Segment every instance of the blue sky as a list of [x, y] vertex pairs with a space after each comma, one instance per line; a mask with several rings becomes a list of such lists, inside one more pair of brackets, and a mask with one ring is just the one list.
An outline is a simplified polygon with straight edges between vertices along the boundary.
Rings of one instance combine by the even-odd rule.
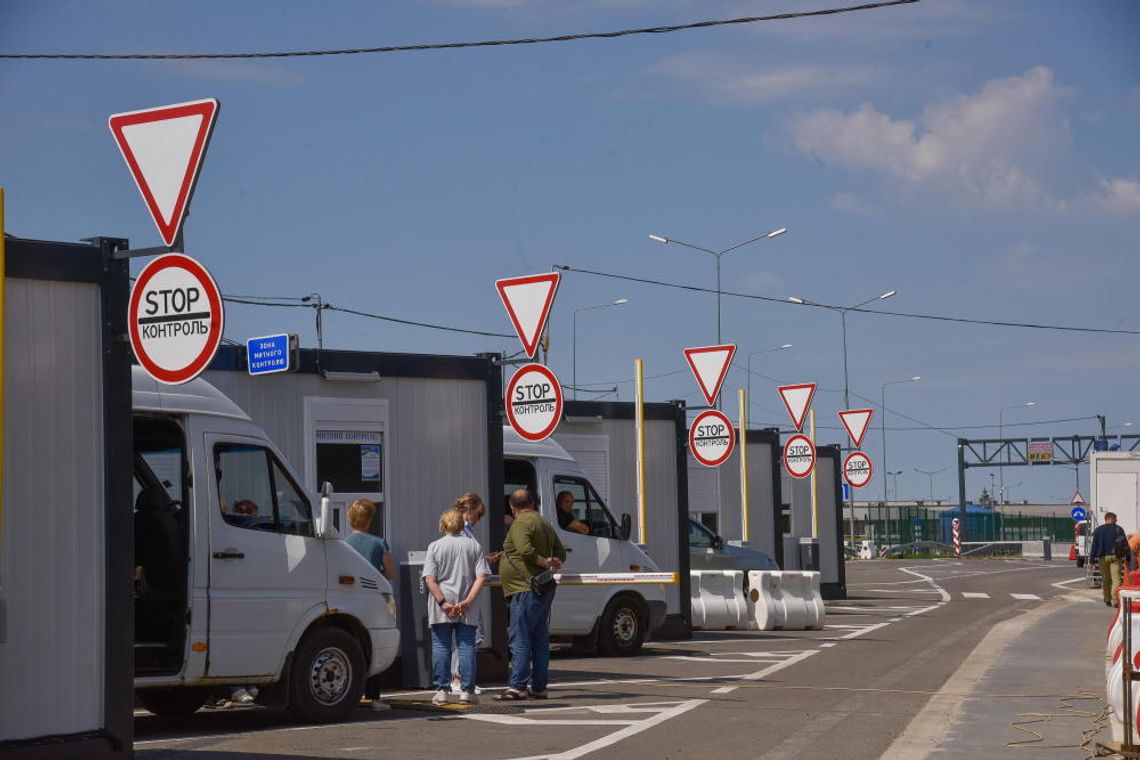
[[[1140, 221], [1140, 6], [1130, 2], [929, 2], [850, 15], [606, 41], [475, 50], [269, 61], [185, 62], [0, 62], [0, 185], [6, 188], [9, 233], [64, 241], [99, 234], [127, 236], [137, 248], [160, 242], [105, 125], [110, 114], [212, 96], [223, 104], [186, 227], [187, 251], [208, 266], [225, 293], [299, 297], [315, 291], [336, 305], [444, 324], [509, 332], [493, 280], [549, 270], [553, 264], [714, 287], [712, 257], [648, 240], [651, 232], [718, 249], [780, 226], [790, 233], [741, 249], [723, 258], [725, 290], [849, 305], [894, 288], [900, 293], [883, 308], [1005, 320], [1135, 329]], [[0, 48], [7, 52], [292, 50], [548, 35], [764, 14], [840, 3], [694, 0], [442, 0], [418, 3], [5, 3], [0, 9]], [[1036, 407], [1005, 412], [1008, 423], [1107, 415], [1110, 431], [1139, 417], [1140, 337], [1029, 331], [852, 314], [848, 318], [851, 389], [876, 401], [885, 381], [921, 374], [922, 382], [888, 387], [887, 406], [934, 426], [996, 425], [999, 408], [1034, 400]], [[681, 348], [715, 342], [715, 297], [571, 273], [566, 276], [553, 313], [550, 365], [570, 382], [572, 309], [626, 297], [629, 305], [579, 314], [578, 378], [582, 384], [629, 379], [637, 356], [651, 376], [684, 368]], [[746, 353], [792, 342], [794, 349], [753, 357], [753, 370], [784, 382], [817, 381], [820, 422], [836, 428], [843, 384], [840, 318], [827, 311], [724, 297], [724, 335]], [[329, 313], [325, 345], [345, 348], [463, 354], [517, 348], [517, 341], [450, 334]], [[897, 470], [903, 498], [928, 492], [926, 470], [951, 469], [935, 478], [935, 497], [954, 494], [955, 433], [899, 429], [915, 423], [888, 414], [888, 469]], [[315, 343], [311, 311], [231, 306], [226, 336], [236, 340], [288, 329]], [[1007, 470], [1013, 499], [1067, 499], [1075, 486], [1072, 469]], [[771, 380], [753, 377], [753, 420], [787, 424]], [[649, 382], [650, 398], [700, 400], [692, 377], [682, 372]], [[1096, 432], [1093, 421], [1005, 429], [1041, 436]], [[878, 420], [864, 445], [882, 472]], [[988, 471], [970, 471], [971, 496], [989, 483]], [[748, 379], [734, 369], [725, 387], [732, 393]], [[820, 441], [840, 442], [841, 430], [825, 429]]]

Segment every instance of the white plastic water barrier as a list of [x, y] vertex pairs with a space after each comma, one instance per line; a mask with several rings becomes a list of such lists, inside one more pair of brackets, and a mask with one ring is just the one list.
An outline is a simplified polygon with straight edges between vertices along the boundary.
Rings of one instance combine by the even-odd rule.
[[820, 591], [820, 573], [804, 571], [749, 571], [749, 612], [759, 630], [823, 630], [825, 622], [825, 609]]
[[705, 571], [690, 571], [690, 586], [692, 625], [694, 629], [710, 630], [741, 629], [755, 628], [755, 623], [749, 612], [749, 606], [744, 593], [744, 572], [729, 570], [709, 570]]

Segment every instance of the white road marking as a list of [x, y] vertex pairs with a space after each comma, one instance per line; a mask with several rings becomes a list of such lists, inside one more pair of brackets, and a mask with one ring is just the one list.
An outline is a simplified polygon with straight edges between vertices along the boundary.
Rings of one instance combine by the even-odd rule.
[[1041, 601], [1041, 597], [1035, 594], [1021, 593], [1011, 593], [1010, 596], [1015, 599], [1020, 600], [1028, 600]]
[[[134, 746], [168, 743], [177, 743], [191, 741], [203, 741], [218, 740], [247, 735], [252, 732], [246, 730], [218, 734], [202, 735], [197, 734], [189, 736], [147, 740], [135, 740]], [[277, 728], [255, 729], [253, 733], [267, 733], [294, 732], [316, 730], [323, 728], [332, 728], [345, 726], [364, 725], [372, 721], [350, 721], [345, 722]]]
[[973, 599], [990, 599], [990, 594], [983, 592], [961, 592], [964, 598]]
[[820, 645], [820, 648], [828, 648], [836, 646], [836, 642], [828, 642]]
[[[813, 655], [818, 654], [820, 650], [808, 650], [798, 654], [794, 657], [788, 659], [782, 662], [774, 664], [757, 672], [743, 676], [737, 677], [738, 680], [749, 681], [754, 681], [761, 680], [766, 677], [785, 668], [802, 661]], [[720, 687], [714, 693], [723, 694], [729, 693], [739, 687], [733, 686], [731, 687]]]
[[1085, 575], [1080, 577], [1071, 579], [1051, 584], [1053, 587], [1060, 588], [1064, 589], [1067, 585], [1079, 582], [1082, 582], [1086, 580]]
[[892, 618], [888, 621], [893, 623], [895, 622], [899, 622], [903, 619], [901, 618]]
[[939, 593], [935, 590], [931, 589], [868, 589], [869, 592], [888, 593], [925, 593], [930, 594]]
[[[630, 723], [619, 730], [598, 739], [560, 753], [544, 755], [529, 756], [515, 760], [573, 760], [613, 745], [623, 740], [643, 732], [661, 723], [691, 710], [707, 702], [704, 698], [674, 703], [656, 703], [656, 706], [667, 705], [648, 718]], [[464, 719], [493, 723], [518, 725], [517, 721], [521, 720], [523, 724], [542, 725], [582, 725], [578, 721], [535, 720], [506, 715], [482, 714], [462, 715]], [[619, 721], [608, 721], [611, 726]], [[595, 722], [589, 725], [599, 725]]]
[[843, 612], [860, 612], [864, 614], [869, 614], [873, 612], [889, 612], [897, 610], [914, 610], [918, 607], [889, 606], [875, 607], [843, 607], [836, 606], [832, 607], [828, 607], [828, 612], [834, 611]]

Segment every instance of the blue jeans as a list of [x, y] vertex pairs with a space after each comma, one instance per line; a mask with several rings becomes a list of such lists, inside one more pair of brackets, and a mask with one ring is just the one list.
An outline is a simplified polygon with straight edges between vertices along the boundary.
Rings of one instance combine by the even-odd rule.
[[526, 690], [529, 680], [531, 689], [536, 692], [547, 691], [550, 653], [550, 641], [549, 626], [554, 592], [539, 596], [530, 591], [514, 593], [510, 597], [509, 645], [511, 654], [509, 686], [517, 690]]
[[476, 626], [459, 623], [440, 623], [431, 625], [432, 643], [433, 683], [436, 689], [449, 689], [451, 682], [451, 653], [453, 637], [456, 642], [459, 658], [459, 669], [462, 691], [473, 694], [475, 688], [476, 668], [475, 640]]

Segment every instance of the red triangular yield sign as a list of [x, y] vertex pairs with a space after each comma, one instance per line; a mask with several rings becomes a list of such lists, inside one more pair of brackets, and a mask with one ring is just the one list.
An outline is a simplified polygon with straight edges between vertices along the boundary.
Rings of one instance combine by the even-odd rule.
[[496, 280], [496, 284], [499, 294], [526, 353], [529, 358], [533, 358], [548, 317], [560, 280], [559, 273], [543, 274]]
[[684, 349], [684, 354], [701, 390], [709, 405], [714, 405], [736, 351], [736, 344], [719, 345]]
[[873, 409], [867, 408], [865, 409], [859, 409], [840, 411], [838, 413], [842, 423], [853, 441], [856, 448], [860, 447], [866, 432], [869, 427], [869, 423], [873, 413]]
[[175, 244], [186, 213], [219, 106], [215, 98], [111, 115], [108, 123], [114, 137], [161, 235], [167, 247]]
[[1082, 495], [1079, 490], [1077, 490], [1070, 501], [1070, 506], [1083, 506], [1087, 505], [1087, 503]]
[[780, 386], [777, 389], [797, 430], [801, 430], [816, 389], [815, 383]]

